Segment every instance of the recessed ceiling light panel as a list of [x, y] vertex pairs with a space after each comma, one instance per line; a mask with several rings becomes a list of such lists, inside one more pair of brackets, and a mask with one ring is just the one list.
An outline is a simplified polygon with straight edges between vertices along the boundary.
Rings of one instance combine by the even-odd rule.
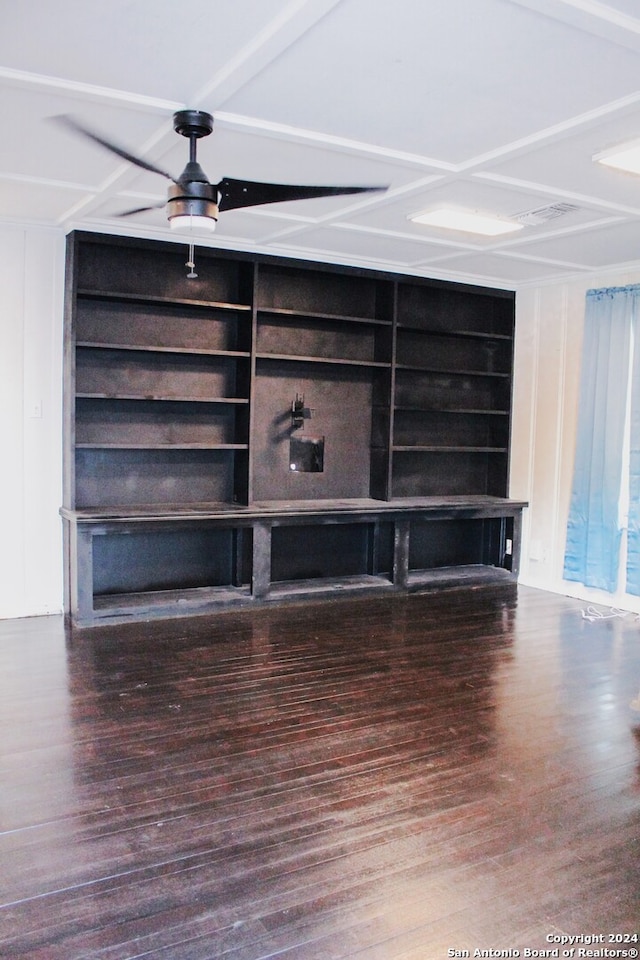
[[460, 209], [442, 207], [412, 215], [408, 219], [416, 223], [469, 233], [490, 236], [496, 236], [522, 229], [522, 224], [488, 215]]
[[592, 159], [596, 162], [611, 167], [640, 175], [640, 140], [636, 140], [619, 146], [594, 155]]

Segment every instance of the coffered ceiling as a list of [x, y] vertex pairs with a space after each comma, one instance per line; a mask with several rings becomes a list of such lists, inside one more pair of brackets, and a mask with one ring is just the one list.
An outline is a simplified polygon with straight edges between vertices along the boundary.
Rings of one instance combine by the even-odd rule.
[[[178, 176], [187, 158], [188, 143], [172, 130], [172, 112], [185, 107], [209, 111], [215, 118], [213, 134], [199, 144], [199, 160], [212, 182], [224, 176], [286, 183], [388, 185], [386, 192], [275, 204], [222, 212], [215, 234], [198, 243], [515, 288], [616, 267], [640, 265], [640, 178], [595, 164], [593, 155], [640, 136], [640, 4], [635, 0], [271, 0], [35, 0], [3, 1], [0, 40], [0, 120], [0, 222], [36, 224], [64, 230], [78, 228], [172, 240], [163, 208], [121, 219], [119, 211], [162, 202], [168, 181], [125, 162], [50, 120], [65, 113]], [[542, 209], [515, 233], [487, 238], [413, 223], [410, 215], [445, 205], [513, 220]]]

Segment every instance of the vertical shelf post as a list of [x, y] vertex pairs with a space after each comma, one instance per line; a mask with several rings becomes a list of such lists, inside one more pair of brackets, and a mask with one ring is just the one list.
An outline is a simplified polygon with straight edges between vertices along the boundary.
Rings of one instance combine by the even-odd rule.
[[93, 535], [91, 527], [74, 524], [70, 531], [71, 551], [70, 576], [70, 603], [74, 618], [80, 621], [90, 622], [94, 612]]
[[268, 596], [271, 579], [271, 523], [263, 521], [257, 521], [253, 528], [253, 560], [252, 583], [252, 594], [255, 599], [262, 599]]
[[410, 523], [408, 519], [397, 519], [395, 523], [394, 542], [393, 573], [393, 581], [394, 585], [402, 589], [406, 590], [408, 586], [409, 566], [409, 539]]

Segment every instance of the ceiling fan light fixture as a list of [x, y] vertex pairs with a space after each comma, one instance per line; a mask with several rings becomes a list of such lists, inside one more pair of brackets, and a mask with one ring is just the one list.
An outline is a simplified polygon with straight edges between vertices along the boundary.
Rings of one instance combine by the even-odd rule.
[[420, 224], [487, 236], [495, 236], [516, 231], [522, 229], [522, 224], [473, 211], [445, 207], [441, 207], [433, 210], [420, 212], [407, 217], [413, 222]]
[[[218, 206], [208, 195], [198, 196], [185, 196], [178, 184], [170, 189], [170, 196], [167, 206], [167, 214], [171, 229], [176, 230], [199, 231], [214, 232], [219, 214]], [[191, 189], [202, 186], [190, 184]]]
[[217, 219], [204, 215], [186, 213], [168, 217], [171, 230], [181, 231], [187, 233], [210, 233], [214, 231], [217, 223]]
[[640, 139], [638, 139], [606, 150], [596, 154], [592, 158], [593, 161], [609, 167], [636, 174], [640, 174]]

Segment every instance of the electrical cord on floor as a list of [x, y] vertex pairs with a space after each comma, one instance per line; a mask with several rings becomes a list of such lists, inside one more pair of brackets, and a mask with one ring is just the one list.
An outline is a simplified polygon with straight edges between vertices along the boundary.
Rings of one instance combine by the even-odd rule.
[[[623, 619], [631, 615], [631, 612], [612, 607], [607, 611], [600, 610], [592, 605], [581, 611], [582, 618], [592, 622], [600, 620], [617, 619]], [[640, 615], [636, 615], [635, 619], [640, 621]]]

